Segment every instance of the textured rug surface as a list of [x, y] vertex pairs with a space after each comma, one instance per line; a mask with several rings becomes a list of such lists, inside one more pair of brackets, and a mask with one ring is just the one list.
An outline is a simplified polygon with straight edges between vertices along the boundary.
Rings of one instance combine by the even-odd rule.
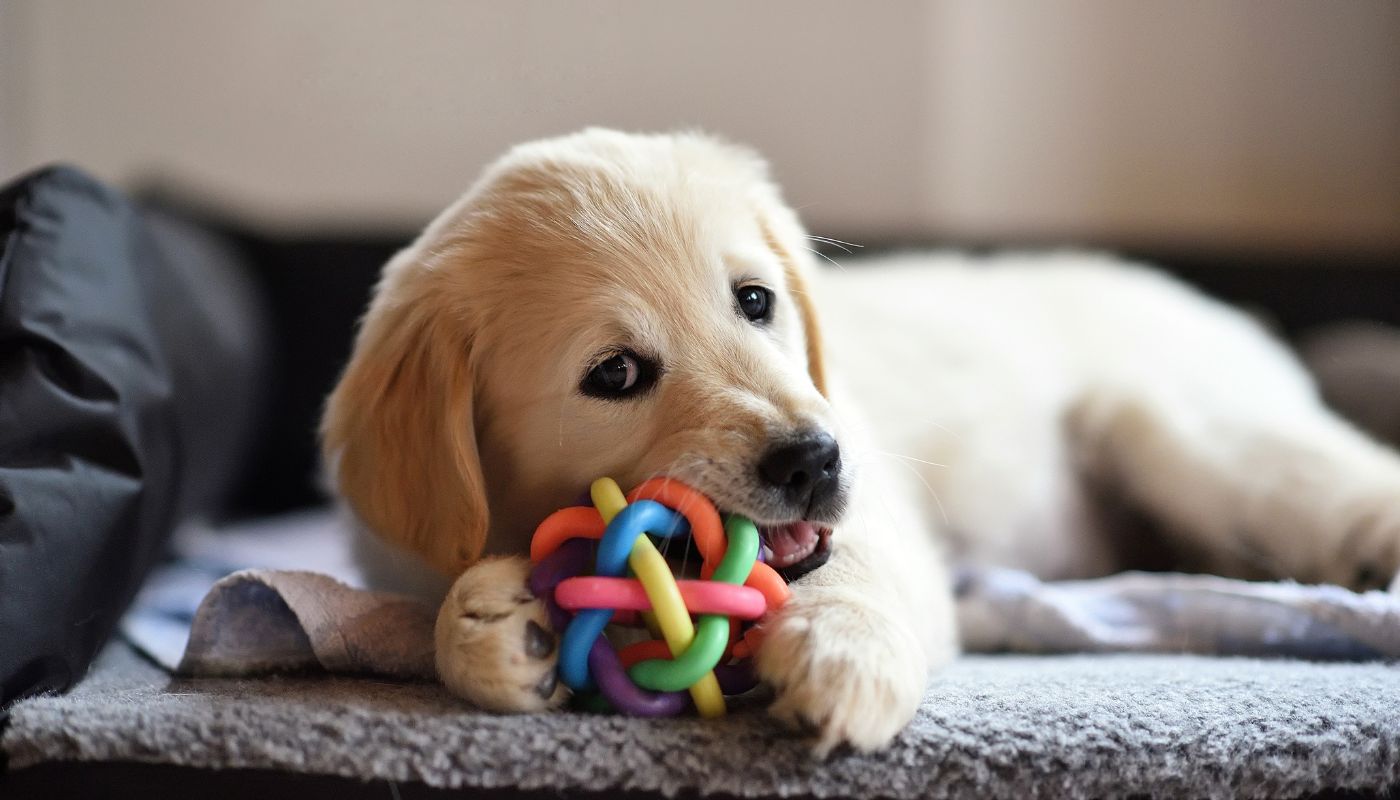
[[823, 762], [812, 760], [801, 741], [750, 709], [716, 722], [632, 719], [574, 714], [495, 716], [470, 710], [437, 686], [325, 676], [248, 679], [175, 679], [118, 644], [110, 647], [89, 679], [67, 696], [34, 698], [17, 705], [2, 743], [13, 769], [52, 760], [135, 761], [206, 767], [256, 767], [355, 777], [421, 781], [434, 786], [605, 789], [724, 792], [745, 796], [972, 797], [1122, 797], [1137, 794], [1190, 797], [1288, 797], [1334, 788], [1381, 789], [1400, 777], [1400, 667], [1382, 663], [1352, 664], [1156, 655], [980, 656], [964, 658], [932, 683], [917, 719], [888, 750], [872, 755], [838, 754]]

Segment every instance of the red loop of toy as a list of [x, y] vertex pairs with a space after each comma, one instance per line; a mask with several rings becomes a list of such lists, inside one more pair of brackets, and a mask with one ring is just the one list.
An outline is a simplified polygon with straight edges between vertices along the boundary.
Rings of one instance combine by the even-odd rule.
[[629, 669], [634, 665], [643, 661], [655, 659], [671, 659], [672, 655], [664, 640], [646, 640], [627, 645], [618, 651], [618, 656], [623, 665], [624, 669]]
[[[665, 477], [647, 479], [627, 495], [628, 502], [644, 499], [654, 500], [685, 516], [690, 525], [692, 538], [703, 559], [702, 577], [708, 577], [723, 559], [727, 548], [727, 540], [718, 512], [708, 498], [676, 480]], [[767, 564], [759, 562], [755, 563], [744, 585], [759, 590], [764, 596], [769, 608], [775, 609], [783, 605], [790, 596], [790, 590], [784, 580]]]
[[748, 629], [740, 640], [734, 643], [731, 649], [731, 653], [734, 658], [743, 659], [751, 657], [761, 643], [763, 635], [758, 627]]
[[[588, 608], [641, 611], [651, 610], [651, 604], [640, 581], [634, 579], [592, 576], [581, 576], [564, 580], [556, 586], [554, 598], [561, 608], [571, 611]], [[750, 587], [695, 580], [677, 580], [677, 585], [687, 610], [692, 614], [717, 614], [745, 620], [758, 618], [766, 612], [766, 601], [761, 592]]]
[[752, 657], [760, 647], [766, 635], [767, 631], [763, 624], [759, 623], [739, 630], [732, 640], [726, 656], [742, 660]]

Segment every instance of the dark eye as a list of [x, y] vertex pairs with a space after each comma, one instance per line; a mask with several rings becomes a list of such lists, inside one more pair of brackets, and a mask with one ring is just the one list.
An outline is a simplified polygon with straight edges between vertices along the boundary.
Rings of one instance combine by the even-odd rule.
[[655, 383], [658, 370], [654, 363], [628, 350], [612, 355], [591, 368], [582, 381], [580, 389], [584, 394], [605, 399], [619, 399], [643, 392]]
[[741, 311], [748, 320], [761, 323], [769, 321], [772, 315], [773, 297], [772, 291], [765, 287], [753, 284], [736, 286], [735, 296]]

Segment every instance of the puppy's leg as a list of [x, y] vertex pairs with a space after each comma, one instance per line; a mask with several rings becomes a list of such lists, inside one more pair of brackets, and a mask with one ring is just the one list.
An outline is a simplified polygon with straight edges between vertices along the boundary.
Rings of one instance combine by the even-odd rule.
[[1079, 434], [1098, 475], [1123, 487], [1132, 498], [1165, 523], [1166, 530], [1211, 571], [1248, 578], [1286, 578], [1364, 588], [1383, 587], [1400, 568], [1400, 459], [1324, 408], [1305, 379], [1280, 348], [1273, 356], [1291, 380], [1239, 382], [1224, 392], [1191, 390], [1191, 380], [1175, 386], [1140, 386], [1128, 391], [1102, 391], [1094, 394], [1077, 415]]
[[531, 566], [526, 559], [515, 557], [482, 560], [457, 579], [443, 603], [435, 627], [436, 663], [440, 678], [452, 692], [485, 709], [502, 712], [538, 711], [558, 706], [567, 698], [567, 691], [556, 679], [557, 640], [549, 625], [545, 605], [532, 595], [526, 583]]
[[793, 596], [770, 624], [755, 661], [760, 675], [778, 693], [770, 714], [815, 733], [816, 752], [822, 756], [840, 744], [867, 751], [885, 745], [912, 719], [924, 694], [930, 670], [940, 667], [957, 654], [950, 580], [931, 538], [911, 513], [901, 513], [883, 500], [898, 500], [892, 496], [857, 503], [834, 536], [831, 561], [793, 585]]

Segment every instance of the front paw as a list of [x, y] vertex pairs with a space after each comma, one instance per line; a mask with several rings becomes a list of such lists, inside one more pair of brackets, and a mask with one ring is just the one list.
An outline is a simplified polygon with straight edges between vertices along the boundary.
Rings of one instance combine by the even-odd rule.
[[1400, 592], [1400, 492], [1388, 492], [1379, 499], [1368, 504], [1358, 503], [1347, 510], [1352, 517], [1341, 540], [1336, 557], [1323, 559], [1321, 580], [1342, 585], [1357, 591], [1388, 589], [1393, 592]]
[[549, 626], [545, 605], [532, 595], [526, 583], [531, 565], [525, 560], [515, 557], [480, 561], [460, 576], [444, 600], [435, 627], [436, 664], [440, 679], [453, 692], [483, 709], [502, 712], [540, 711], [559, 706], [567, 699], [568, 691], [557, 681], [557, 637]]
[[913, 718], [927, 685], [928, 660], [918, 640], [903, 621], [847, 588], [810, 586], [798, 591], [769, 625], [756, 658], [757, 673], [777, 691], [770, 714], [800, 729], [815, 732], [814, 750], [822, 758], [838, 745], [848, 745], [866, 752], [887, 745]]

